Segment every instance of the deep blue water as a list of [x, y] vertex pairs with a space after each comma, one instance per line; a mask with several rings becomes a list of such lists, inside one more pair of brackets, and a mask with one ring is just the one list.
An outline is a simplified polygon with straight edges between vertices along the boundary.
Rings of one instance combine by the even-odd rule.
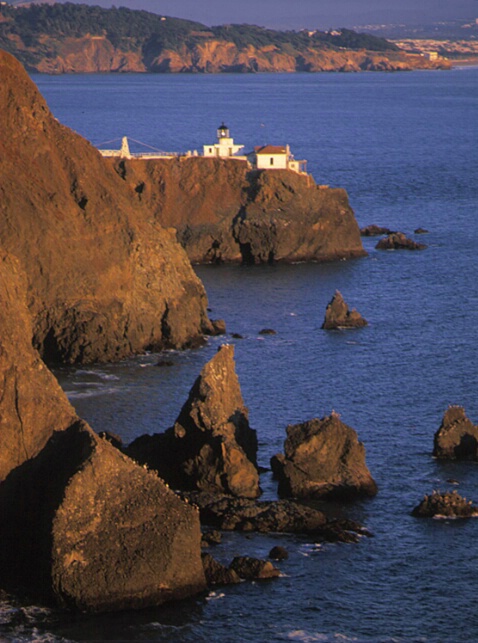
[[[180, 604], [133, 614], [75, 618], [23, 607], [21, 624], [12, 630], [18, 640], [113, 640], [254, 642], [258, 641], [461, 642], [478, 641], [478, 521], [416, 520], [409, 513], [426, 492], [451, 488], [448, 478], [459, 480], [458, 492], [478, 503], [478, 464], [438, 463], [431, 458], [433, 437], [448, 404], [462, 404], [473, 421], [478, 424], [478, 300], [476, 256], [478, 237], [478, 68], [440, 72], [415, 72], [403, 74], [202, 76], [33, 76], [56, 116], [97, 145], [125, 135], [167, 151], [195, 149], [215, 140], [215, 128], [225, 119], [236, 141], [245, 145], [289, 143], [297, 158], [306, 158], [317, 182], [346, 188], [360, 226], [375, 223], [410, 233], [420, 225], [430, 231], [418, 239], [429, 246], [423, 253], [375, 251], [376, 240], [364, 240], [368, 258], [320, 265], [196, 267], [208, 293], [213, 318], [225, 318], [229, 332], [240, 332], [245, 339], [214, 338], [203, 349], [167, 356], [175, 365], [157, 369], [155, 354], [96, 368], [59, 370], [60, 381], [80, 414], [97, 430], [110, 430], [121, 435], [126, 442], [143, 433], [165, 430], [175, 419], [198, 372], [222, 341], [235, 342], [237, 370], [252, 426], [258, 430], [261, 463], [267, 466], [270, 456], [282, 449], [286, 425], [337, 411], [365, 443], [368, 465], [381, 490], [376, 498], [346, 509], [375, 534], [355, 545], [329, 544], [320, 546], [298, 537], [227, 534], [215, 555], [225, 561], [240, 553], [264, 556], [277, 541], [289, 548], [290, 558], [280, 565], [285, 576], [271, 583], [243, 584]], [[336, 289], [370, 321], [367, 328], [345, 332], [325, 332], [320, 329], [326, 305]], [[12, 605], [0, 612], [0, 634], [9, 635]], [[262, 482], [266, 498], [275, 498], [275, 486], [267, 473]], [[272, 326], [278, 334], [259, 337], [259, 329]]]

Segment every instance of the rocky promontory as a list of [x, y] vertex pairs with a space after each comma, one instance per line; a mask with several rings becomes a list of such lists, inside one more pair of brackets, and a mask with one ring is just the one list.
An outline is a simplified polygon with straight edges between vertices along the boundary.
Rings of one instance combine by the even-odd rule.
[[112, 159], [111, 163], [133, 192], [163, 226], [177, 229], [177, 237], [193, 263], [209, 263], [232, 262], [256, 263], [306, 261], [324, 261], [365, 256], [358, 225], [344, 189], [318, 186], [310, 175], [297, 173], [290, 170], [251, 170], [246, 160], [185, 157], [179, 159], [132, 160]]
[[26, 276], [28, 305], [33, 325], [34, 343], [47, 361], [76, 362], [107, 361], [147, 349], [189, 346], [201, 341], [204, 333], [213, 332], [206, 310], [207, 302], [204, 288], [194, 273], [186, 256], [173, 235], [155, 222], [113, 170], [87, 141], [59, 123], [52, 115], [36, 87], [17, 60], [0, 50], [0, 130], [2, 134], [2, 153], [0, 157], [0, 247], [15, 256]]

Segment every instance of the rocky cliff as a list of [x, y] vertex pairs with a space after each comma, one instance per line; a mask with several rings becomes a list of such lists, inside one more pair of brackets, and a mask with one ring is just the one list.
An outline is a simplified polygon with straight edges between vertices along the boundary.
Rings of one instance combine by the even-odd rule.
[[239, 160], [193, 157], [180, 159], [134, 160], [111, 160], [112, 165], [141, 202], [163, 225], [177, 229], [177, 236], [192, 262], [234, 262], [261, 263], [276, 261], [323, 261], [364, 255], [359, 229], [344, 189], [335, 189], [316, 185], [312, 177], [286, 170], [251, 171], [247, 163]]
[[29, 70], [48, 73], [111, 72], [191, 72], [195, 73], [252, 72], [389, 71], [416, 69], [432, 69], [450, 66], [445, 60], [429, 61], [423, 56], [406, 53], [385, 39], [344, 29], [332, 32], [311, 32], [275, 31], [251, 25], [228, 25], [211, 27], [198, 23], [125, 8], [103, 9], [99, 7], [69, 3], [33, 4], [27, 6], [14, 8], [6, 4], [0, 7], [0, 46], [17, 56]]
[[207, 302], [203, 287], [193, 272], [187, 257], [172, 234], [153, 221], [125, 184], [89, 143], [57, 121], [20, 64], [10, 55], [0, 51], [0, 147], [0, 247], [17, 257], [27, 279], [27, 302], [32, 317], [34, 342], [46, 359], [67, 362], [85, 362], [116, 359], [148, 348], [185, 347], [201, 339], [203, 333], [212, 330], [206, 311]]

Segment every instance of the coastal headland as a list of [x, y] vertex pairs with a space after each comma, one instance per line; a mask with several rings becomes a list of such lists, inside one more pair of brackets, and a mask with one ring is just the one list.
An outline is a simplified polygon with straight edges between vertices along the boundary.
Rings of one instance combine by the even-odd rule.
[[424, 55], [407, 53], [386, 39], [345, 29], [323, 32], [318, 30], [294, 32], [276, 31], [252, 25], [226, 25], [210, 27], [200, 23], [123, 8], [104, 9], [96, 6], [57, 3], [14, 7], [5, 4], [0, 7], [0, 46], [16, 56], [30, 72], [56, 73], [133, 72], [166, 73], [221, 73], [359, 71], [402, 71], [416, 69], [447, 69], [451, 64], [443, 58], [431, 60]]

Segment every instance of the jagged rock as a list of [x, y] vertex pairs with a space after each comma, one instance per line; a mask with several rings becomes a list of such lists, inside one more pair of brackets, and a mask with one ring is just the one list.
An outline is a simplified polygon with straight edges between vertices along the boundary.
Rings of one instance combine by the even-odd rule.
[[325, 318], [321, 328], [326, 329], [326, 330], [344, 328], [358, 328], [366, 326], [368, 323], [355, 309], [349, 310], [348, 306], [344, 300], [342, 295], [337, 289], [334, 296], [327, 306], [325, 314]]
[[127, 453], [136, 460], [158, 471], [159, 475], [175, 488], [188, 490], [197, 489], [254, 498], [260, 494], [259, 479], [256, 461], [257, 451], [257, 433], [249, 426], [247, 409], [244, 404], [234, 365], [234, 346], [222, 345], [213, 359], [205, 365], [190, 392], [189, 397], [182, 409], [174, 426], [163, 434], [140, 437], [128, 447]]
[[78, 420], [77, 414], [66, 398], [56, 380], [41, 360], [38, 353], [31, 345], [32, 333], [30, 317], [26, 304], [27, 280], [16, 258], [0, 250], [0, 482], [6, 478], [10, 471], [38, 454], [45, 445], [54, 431], [65, 429]]
[[199, 507], [201, 522], [226, 531], [235, 531], [268, 533], [273, 532], [286, 533], [307, 534], [324, 541], [337, 542], [356, 542], [361, 535], [372, 535], [359, 524], [351, 520], [329, 517], [325, 512], [314, 507], [290, 500], [268, 501], [261, 501], [203, 492], [188, 492], [181, 495], [190, 502]]
[[231, 568], [227, 568], [216, 560], [208, 553], [202, 553], [202, 559], [207, 585], [210, 586], [236, 584], [241, 582], [241, 578], [235, 570]]
[[449, 406], [445, 413], [440, 426], [434, 437], [434, 446], [433, 455], [438, 458], [456, 460], [469, 460], [478, 461], [478, 426], [474, 425], [466, 416], [464, 408], [460, 406]]
[[[176, 229], [178, 238], [193, 263], [208, 263], [239, 262], [251, 264], [300, 261], [322, 261], [365, 256], [359, 229], [345, 190], [337, 188], [320, 188], [310, 175], [299, 174], [290, 170], [252, 171], [245, 160], [192, 157], [179, 160], [111, 160], [111, 164], [130, 187], [137, 199], [166, 227]], [[134, 192], [138, 184], [146, 187], [141, 193]]]
[[233, 570], [241, 578], [248, 580], [261, 580], [280, 577], [280, 570], [274, 567], [270, 561], [266, 561], [246, 556], [234, 557], [229, 569]]
[[224, 320], [220, 319], [216, 320], [211, 320], [212, 328], [212, 330], [210, 334], [214, 336], [220, 335], [224, 335], [226, 332], [226, 324]]
[[207, 547], [211, 545], [216, 545], [222, 542], [222, 533], [217, 530], [203, 531], [201, 543], [202, 547]]
[[47, 599], [55, 599], [61, 605], [91, 611], [100, 611], [143, 607], [194, 594], [205, 589], [205, 579], [200, 557], [200, 528], [198, 511], [181, 501], [155, 474], [138, 466], [107, 442], [94, 434], [84, 422], [80, 421], [66, 429], [55, 433], [38, 456], [14, 470], [0, 486], [0, 578], [3, 586], [26, 589]]
[[351, 499], [362, 496], [374, 496], [377, 492], [377, 486], [365, 463], [365, 449], [354, 430], [340, 421], [339, 415], [333, 412], [330, 416], [287, 427], [287, 438], [284, 444], [285, 457], [275, 460], [274, 470], [279, 480], [279, 497], [345, 499]]
[[386, 234], [386, 235], [394, 233], [393, 231], [386, 227], [383, 227], [373, 224], [367, 226], [360, 229], [360, 234], [367, 237], [372, 236], [380, 236]]
[[205, 291], [173, 233], [162, 229], [125, 183], [91, 144], [58, 122], [51, 113], [33, 82], [18, 62], [4, 51], [0, 51], [0, 131], [2, 135], [2, 151], [0, 158], [0, 247], [16, 256], [27, 277], [28, 305], [32, 317], [34, 342], [46, 361], [79, 362], [108, 361], [148, 349], [180, 348], [198, 344], [212, 328], [207, 316]]
[[269, 554], [269, 558], [273, 559], [274, 560], [284, 560], [288, 559], [289, 555], [287, 551], [284, 547], [280, 546], [275, 546], [270, 550]]
[[380, 240], [375, 247], [382, 250], [395, 250], [399, 249], [418, 250], [424, 249], [428, 246], [416, 242], [411, 239], [407, 238], [405, 234], [401, 232], [393, 232], [383, 239]]
[[120, 450], [123, 448], [123, 441], [121, 437], [109, 431], [100, 431], [98, 434], [100, 438], [106, 440], [116, 448]]
[[439, 517], [462, 518], [466, 518], [478, 516], [478, 507], [474, 506], [471, 501], [467, 501], [466, 498], [462, 498], [456, 491], [446, 492], [433, 491], [432, 495], [426, 495], [419, 505], [413, 509], [412, 515], [418, 517]]

